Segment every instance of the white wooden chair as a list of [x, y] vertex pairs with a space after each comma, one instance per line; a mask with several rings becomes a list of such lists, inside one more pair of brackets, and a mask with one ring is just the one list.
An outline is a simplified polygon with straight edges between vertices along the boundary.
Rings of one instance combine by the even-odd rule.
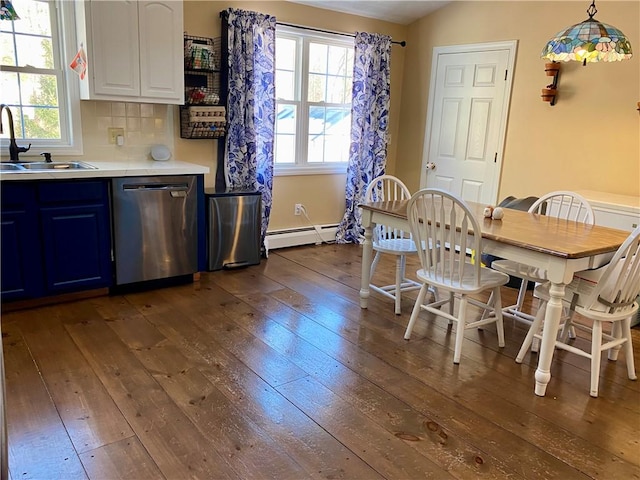
[[[415, 243], [422, 246], [418, 251], [422, 269], [417, 271], [417, 278], [423, 282], [411, 315], [404, 337], [408, 340], [419, 314], [423, 310], [457, 323], [454, 356], [454, 363], [459, 365], [464, 331], [491, 323], [496, 323], [499, 347], [505, 346], [501, 303], [500, 286], [505, 285], [509, 279], [507, 275], [482, 266], [480, 261], [470, 262], [469, 250], [478, 252], [478, 259], [482, 250], [482, 240], [480, 227], [474, 216], [463, 201], [450, 193], [437, 189], [423, 189], [412, 196], [408, 204], [407, 214], [411, 230]], [[492, 316], [469, 322], [467, 318], [467, 303], [491, 310]], [[492, 289], [490, 305], [468, 296]], [[426, 294], [430, 287], [434, 287], [439, 294], [433, 302], [424, 304]], [[454, 314], [454, 302], [456, 298], [460, 300], [457, 315]], [[445, 312], [441, 308], [445, 304], [449, 304], [449, 312]], [[446, 299], [438, 299], [445, 291], [449, 293]]]
[[[588, 201], [579, 194], [568, 191], [554, 191], [543, 196], [533, 203], [529, 209], [530, 213], [542, 214], [555, 217], [562, 220], [571, 220], [594, 225], [594, 212]], [[503, 308], [503, 315], [524, 322], [530, 325], [534, 318], [531, 314], [522, 311], [523, 306], [529, 282], [542, 283], [547, 281], [546, 271], [535, 267], [509, 260], [502, 259], [493, 262], [491, 267], [510, 276], [522, 279], [517, 298], [516, 303]]]
[[[632, 317], [638, 310], [637, 298], [640, 292], [640, 225], [630, 235], [618, 250], [609, 264], [599, 269], [577, 273], [571, 283], [565, 287], [565, 303], [570, 309], [571, 313], [563, 328], [560, 338], [556, 342], [555, 347], [583, 356], [591, 360], [591, 377], [590, 394], [593, 398], [598, 396], [599, 375], [602, 351], [608, 350], [608, 359], [615, 361], [622, 344], [625, 348], [625, 354], [629, 379], [636, 380], [630, 322]], [[534, 338], [540, 339], [546, 305], [549, 300], [549, 282], [535, 288], [534, 295], [542, 300], [534, 320], [516, 358], [516, 362], [521, 363]], [[570, 326], [591, 333], [591, 350], [586, 351], [568, 343], [568, 330]], [[591, 327], [574, 321], [574, 311], [593, 322]], [[603, 322], [612, 323], [611, 334], [605, 333], [602, 327]]]
[[[376, 225], [373, 234], [373, 249], [376, 253], [371, 266], [370, 283], [369, 288], [395, 301], [395, 314], [401, 314], [401, 293], [419, 289], [421, 284], [413, 280], [405, 278], [406, 262], [406, 255], [417, 255], [417, 250], [409, 232], [383, 225]], [[383, 175], [374, 179], [368, 186], [365, 195], [365, 202], [408, 200], [411, 195], [408, 189], [400, 179], [390, 175]], [[374, 273], [382, 254], [396, 255], [395, 283], [390, 285], [374, 285], [372, 281]]]

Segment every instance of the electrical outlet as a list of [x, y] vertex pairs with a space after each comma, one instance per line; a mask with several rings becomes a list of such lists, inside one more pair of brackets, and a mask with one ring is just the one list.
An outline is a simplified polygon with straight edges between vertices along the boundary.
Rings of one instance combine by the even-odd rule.
[[124, 137], [124, 128], [119, 128], [112, 127], [108, 128], [108, 134], [109, 144], [117, 144], [117, 137], [120, 136]]
[[300, 203], [296, 204], [295, 203], [294, 210], [294, 215], [298, 216], [302, 214], [302, 204], [298, 204]]

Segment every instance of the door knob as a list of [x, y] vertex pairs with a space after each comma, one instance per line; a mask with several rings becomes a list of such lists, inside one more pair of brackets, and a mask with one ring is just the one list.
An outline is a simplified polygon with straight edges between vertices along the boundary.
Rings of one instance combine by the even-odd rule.
[[436, 166], [436, 164], [432, 162], [428, 162], [426, 165], [426, 169], [429, 170], [435, 170]]

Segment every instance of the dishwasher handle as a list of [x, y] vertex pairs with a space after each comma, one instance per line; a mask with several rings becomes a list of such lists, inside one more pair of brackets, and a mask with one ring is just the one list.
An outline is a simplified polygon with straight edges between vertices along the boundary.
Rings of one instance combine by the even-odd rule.
[[187, 192], [189, 188], [188, 184], [184, 183], [145, 183], [135, 184], [123, 184], [123, 191], [158, 191]]

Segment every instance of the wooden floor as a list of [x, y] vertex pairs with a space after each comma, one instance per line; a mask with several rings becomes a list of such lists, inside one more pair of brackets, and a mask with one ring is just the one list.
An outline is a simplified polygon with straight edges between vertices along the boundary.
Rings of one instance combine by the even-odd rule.
[[[627, 380], [624, 355], [616, 362], [603, 361], [599, 399], [589, 397], [588, 360], [564, 352], [556, 353], [546, 398], [533, 394], [536, 355], [528, 355], [521, 366], [513, 362], [525, 333], [524, 327], [505, 321], [506, 348], [498, 349], [494, 327], [466, 332], [460, 366], [453, 365], [453, 337], [444, 320], [433, 320], [423, 313], [410, 341], [402, 340], [413, 300], [406, 298], [401, 316], [394, 315], [392, 302], [373, 294], [368, 310], [359, 309], [360, 246], [324, 245], [275, 250], [260, 265], [238, 270], [204, 273], [195, 284], [121, 296], [104, 297], [2, 314], [2, 328], [6, 361], [10, 475], [12, 479], [226, 479], [340, 479], [499, 478], [570, 479], [576, 478], [623, 479], [640, 478], [640, 383]], [[393, 263], [384, 259], [378, 269], [391, 281]], [[634, 330], [636, 364], [640, 366], [640, 332]], [[514, 297], [514, 291], [504, 288], [505, 301]], [[418, 267], [410, 261], [409, 272]]]

